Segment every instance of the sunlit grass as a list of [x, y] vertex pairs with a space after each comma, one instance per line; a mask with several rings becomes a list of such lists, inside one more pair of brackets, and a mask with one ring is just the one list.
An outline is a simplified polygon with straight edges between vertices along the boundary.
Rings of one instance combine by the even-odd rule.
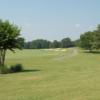
[[[11, 65], [19, 63], [23, 65], [26, 70], [25, 72], [12, 74], [5, 75], [1, 75], [0, 78], [0, 100], [100, 100], [100, 54], [86, 53], [79, 51], [75, 56], [71, 48], [66, 51], [62, 51], [48, 50], [28, 50], [18, 51], [14, 54], [10, 52], [7, 55], [6, 59], [6, 63], [7, 65]], [[57, 59], [57, 58], [61, 58], [62, 59]], [[74, 56], [70, 56], [70, 55], [74, 55]]]

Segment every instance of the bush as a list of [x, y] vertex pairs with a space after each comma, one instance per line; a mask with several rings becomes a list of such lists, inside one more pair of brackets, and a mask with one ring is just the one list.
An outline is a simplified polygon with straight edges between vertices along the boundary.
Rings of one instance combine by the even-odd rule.
[[18, 72], [22, 72], [23, 70], [23, 66], [21, 64], [18, 64], [10, 66], [10, 68], [7, 68], [7, 66], [0, 66], [0, 74], [5, 74]]
[[9, 70], [6, 65], [4, 66], [0, 66], [0, 74], [5, 74], [9, 73]]
[[9, 70], [10, 70], [11, 73], [18, 72], [22, 72], [23, 70], [23, 66], [20, 64], [15, 64], [17, 65], [12, 65]]

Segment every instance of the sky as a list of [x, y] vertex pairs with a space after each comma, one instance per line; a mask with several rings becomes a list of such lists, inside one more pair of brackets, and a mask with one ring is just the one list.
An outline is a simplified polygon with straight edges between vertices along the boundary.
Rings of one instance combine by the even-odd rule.
[[54, 40], [60, 40], [63, 38], [69, 37], [73, 40], [79, 39], [80, 35], [87, 31], [91, 31], [95, 29], [100, 22], [100, 0], [0, 0], [0, 19], [7, 20], [8, 20], [12, 23], [16, 24], [17, 25], [21, 28], [21, 36], [25, 38], [27, 42], [35, 39], [41, 39]]

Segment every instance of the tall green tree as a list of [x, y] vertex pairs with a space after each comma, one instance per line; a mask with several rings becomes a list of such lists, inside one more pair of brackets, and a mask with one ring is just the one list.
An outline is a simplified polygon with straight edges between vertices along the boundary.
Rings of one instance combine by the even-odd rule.
[[94, 48], [96, 49], [100, 49], [100, 25], [98, 25], [97, 28], [98, 29], [93, 31], [94, 33]]
[[86, 32], [80, 36], [80, 47], [82, 47], [82, 48], [92, 51], [90, 50], [100, 49], [100, 25], [98, 25], [97, 29], [93, 31], [90, 31]]
[[93, 48], [94, 39], [93, 36], [93, 32], [89, 31], [87, 32], [86, 32], [80, 36], [80, 47], [82, 47], [83, 48], [91, 51]]
[[16, 48], [21, 49], [20, 40], [21, 40], [19, 36], [20, 36], [20, 29], [18, 28], [19, 27], [13, 24], [11, 24], [7, 19], [6, 21], [0, 20], [0, 68], [1, 74], [3, 70], [2, 69], [4, 68], [5, 64], [5, 58], [7, 50], [10, 50], [14, 52], [15, 47]]

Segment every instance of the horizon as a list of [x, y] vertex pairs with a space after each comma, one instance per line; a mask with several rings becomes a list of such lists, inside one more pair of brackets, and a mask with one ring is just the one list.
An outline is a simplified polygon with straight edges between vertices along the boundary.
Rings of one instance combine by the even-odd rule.
[[85, 1], [77, 0], [37, 0], [38, 1], [32, 0], [16, 0], [8, 0], [10, 1], [4, 0], [0, 0], [1, 1], [0, 6], [0, 10], [1, 14], [0, 18], [4, 20], [8, 20], [13, 23], [17, 25], [22, 28], [21, 35], [21, 36], [25, 38], [27, 42], [28, 41], [29, 41], [37, 39], [45, 39], [50, 41], [57, 40], [59, 41], [60, 40], [67, 37], [72, 38], [70, 39], [75, 40], [79, 38], [81, 34], [87, 31], [91, 31], [95, 29], [100, 22], [100, 18], [99, 17], [100, 15], [99, 10], [100, 6], [100, 1], [98, 0], [83, 0]]

